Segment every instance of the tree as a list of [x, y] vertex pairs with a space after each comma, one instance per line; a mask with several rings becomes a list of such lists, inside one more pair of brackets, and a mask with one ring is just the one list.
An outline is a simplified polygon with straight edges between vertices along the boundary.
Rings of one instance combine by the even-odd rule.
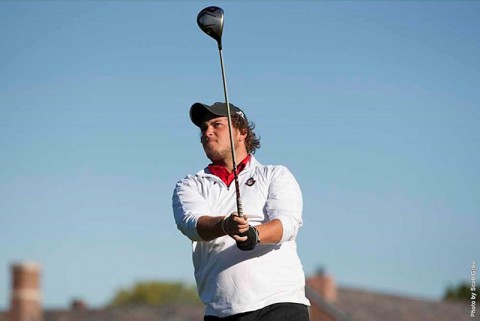
[[109, 304], [109, 306], [113, 307], [129, 305], [157, 305], [177, 303], [184, 304], [196, 304], [200, 303], [195, 287], [185, 285], [179, 282], [169, 282], [147, 281], [134, 284], [131, 288], [118, 290]]
[[468, 282], [463, 282], [456, 286], [449, 286], [446, 290], [444, 294], [444, 300], [453, 300], [470, 301], [471, 299], [471, 286]]

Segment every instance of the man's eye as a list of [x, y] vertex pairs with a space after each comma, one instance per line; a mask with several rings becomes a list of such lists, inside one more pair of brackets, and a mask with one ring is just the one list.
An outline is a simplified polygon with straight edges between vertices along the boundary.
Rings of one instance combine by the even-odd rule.
[[217, 122], [213, 125], [216, 127], [218, 127], [223, 124], [221, 122]]

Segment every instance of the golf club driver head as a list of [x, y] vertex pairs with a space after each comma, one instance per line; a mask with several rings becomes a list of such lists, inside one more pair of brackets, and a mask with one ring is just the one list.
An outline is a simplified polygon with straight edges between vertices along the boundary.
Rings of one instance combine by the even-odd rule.
[[200, 11], [197, 17], [197, 23], [201, 30], [211, 37], [217, 41], [219, 50], [221, 50], [222, 46], [221, 42], [223, 29], [224, 17], [224, 11], [219, 7], [214, 6], [210, 6]]

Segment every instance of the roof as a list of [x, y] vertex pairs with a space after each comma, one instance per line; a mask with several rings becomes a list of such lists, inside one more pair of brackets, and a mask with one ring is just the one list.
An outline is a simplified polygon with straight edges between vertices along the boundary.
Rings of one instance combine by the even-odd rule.
[[357, 289], [339, 287], [337, 294], [337, 301], [334, 305], [337, 309], [346, 315], [349, 320], [354, 321], [457, 321], [465, 321], [470, 320], [470, 307], [468, 303], [444, 301], [438, 301], [375, 292]]
[[[328, 303], [316, 294], [307, 290], [307, 295], [313, 304], [317, 299], [325, 311], [331, 314], [339, 321], [442, 321], [465, 321], [470, 320], [470, 307], [467, 302], [463, 303], [444, 301], [438, 301], [381, 293], [358, 289], [339, 287], [337, 293], [337, 300], [335, 304]], [[137, 306], [106, 309], [66, 310], [57, 310], [47, 309], [44, 313], [44, 321], [194, 321], [203, 320], [203, 307], [199, 305], [166, 305], [157, 307], [147, 306]], [[7, 321], [6, 313], [0, 313], [0, 321]]]
[[[66, 310], [54, 309], [45, 309], [43, 321], [194, 321], [203, 320], [203, 314], [204, 308], [200, 305], [167, 305], [163, 306], [139, 306], [123, 307], [107, 309]], [[7, 321], [6, 313], [0, 313], [0, 321]]]

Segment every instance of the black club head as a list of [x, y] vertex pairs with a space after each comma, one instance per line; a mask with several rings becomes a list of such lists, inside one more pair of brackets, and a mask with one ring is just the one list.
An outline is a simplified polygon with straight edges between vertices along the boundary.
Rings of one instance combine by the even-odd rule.
[[210, 6], [200, 11], [197, 17], [197, 23], [201, 30], [217, 41], [219, 49], [222, 49], [221, 41], [222, 37], [224, 16], [224, 12], [221, 8], [214, 6]]

